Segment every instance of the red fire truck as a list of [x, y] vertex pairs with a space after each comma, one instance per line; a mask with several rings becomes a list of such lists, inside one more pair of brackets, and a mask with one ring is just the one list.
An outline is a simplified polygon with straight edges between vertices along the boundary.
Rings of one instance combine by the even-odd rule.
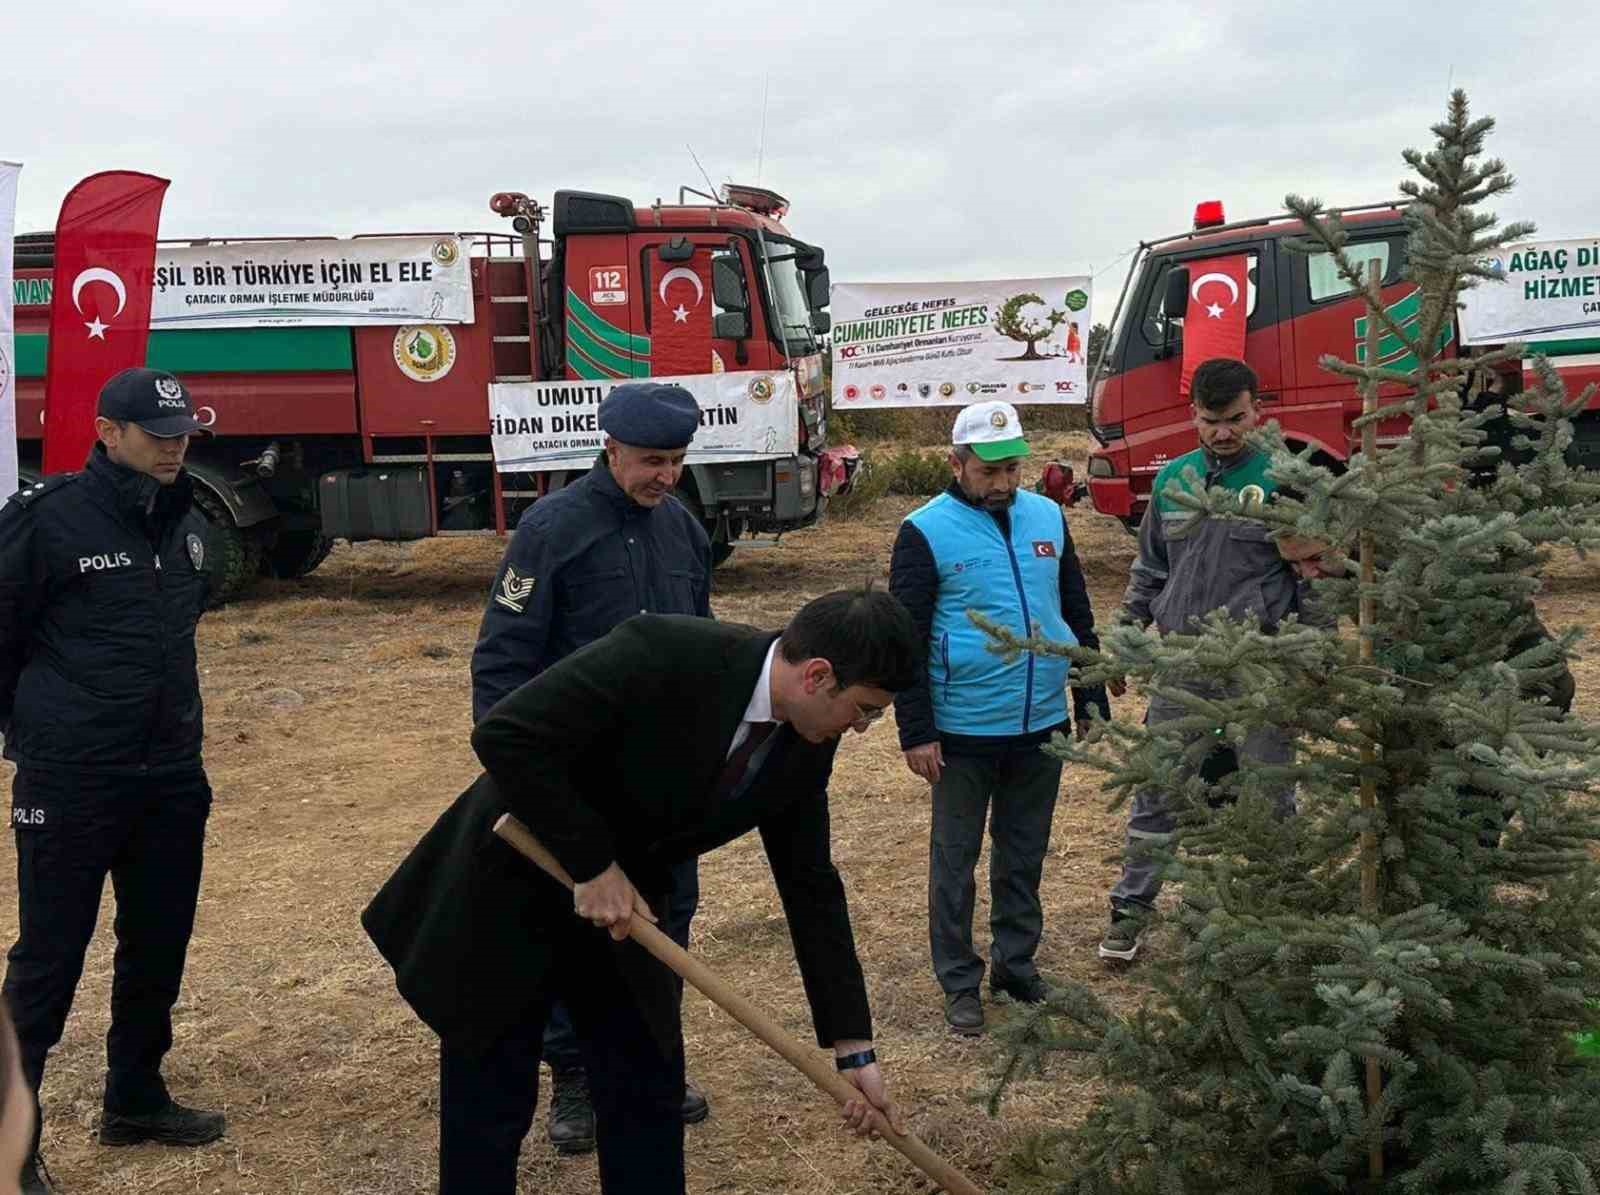
[[[511, 472], [497, 468], [491, 447], [488, 389], [491, 383], [648, 377], [652, 371], [652, 287], [674, 269], [706, 276], [713, 313], [696, 350], [701, 372], [746, 369], [794, 373], [799, 453], [778, 459], [722, 460], [688, 467], [677, 495], [704, 521], [720, 562], [744, 535], [763, 541], [821, 519], [828, 494], [848, 484], [851, 453], [826, 453], [821, 336], [827, 333], [829, 282], [822, 249], [793, 238], [781, 223], [789, 203], [771, 190], [729, 185], [719, 197], [681, 189], [678, 204], [644, 206], [607, 194], [557, 190], [549, 214], [552, 237], [540, 237], [547, 210], [518, 192], [496, 194], [490, 208], [511, 221], [515, 232], [458, 234], [470, 248], [474, 322], [449, 327], [454, 360], [448, 375], [422, 382], [402, 368], [397, 326], [263, 327], [152, 331], [147, 361], [183, 377], [213, 435], [193, 442], [187, 459], [213, 533], [209, 551], [224, 601], [259, 573], [298, 577], [317, 567], [335, 540], [405, 540], [437, 535], [506, 534], [529, 503], [583, 471]], [[50, 234], [25, 234], [16, 239], [17, 411], [21, 474], [31, 481], [39, 472], [53, 244]], [[589, 304], [593, 271], [632, 271], [633, 285], [610, 288], [605, 308]], [[268, 237], [161, 242], [165, 245], [262, 244]]]
[[[1089, 454], [1087, 483], [1072, 490], [1075, 499], [1087, 491], [1095, 509], [1137, 527], [1157, 472], [1168, 461], [1193, 449], [1197, 443], [1188, 401], [1179, 397], [1183, 326], [1190, 279], [1202, 277], [1212, 259], [1246, 255], [1249, 269], [1245, 359], [1258, 375], [1264, 416], [1277, 421], [1291, 447], [1310, 447], [1331, 465], [1343, 462], [1358, 448], [1359, 435], [1350, 429], [1362, 406], [1353, 383], [1322, 370], [1318, 359], [1326, 353], [1357, 362], [1364, 355], [1365, 303], [1338, 274], [1329, 254], [1293, 252], [1284, 240], [1304, 234], [1301, 224], [1289, 215], [1227, 223], [1218, 202], [1199, 204], [1192, 230], [1142, 244], [1134, 257], [1116, 307], [1110, 337], [1091, 374], [1092, 432], [1099, 445]], [[1417, 289], [1403, 278], [1408, 236], [1401, 205], [1392, 202], [1341, 209], [1354, 260], [1381, 262], [1384, 305], [1403, 325], [1417, 318]], [[1538, 345], [1563, 374], [1572, 393], [1600, 377], [1600, 340], [1571, 340]], [[1592, 467], [1600, 465], [1600, 420], [1593, 407], [1579, 423], [1572, 459]], [[1386, 338], [1379, 344], [1379, 362], [1410, 369], [1399, 341]], [[1507, 378], [1507, 393], [1531, 384], [1531, 361]], [[1403, 420], [1379, 426], [1380, 439], [1403, 432]], [[1399, 387], [1384, 387], [1379, 398], [1401, 395]], [[1446, 351], [1456, 351], [1454, 328]]]

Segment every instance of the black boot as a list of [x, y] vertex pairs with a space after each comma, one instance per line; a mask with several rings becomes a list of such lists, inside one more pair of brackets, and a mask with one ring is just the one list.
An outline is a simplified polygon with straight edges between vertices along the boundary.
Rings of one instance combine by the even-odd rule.
[[595, 1118], [586, 1072], [581, 1068], [553, 1072], [552, 1094], [547, 1129], [549, 1140], [558, 1152], [565, 1155], [592, 1153], [596, 1146], [596, 1131]]
[[104, 1112], [99, 1133], [100, 1144], [111, 1146], [125, 1146], [148, 1142], [179, 1146], [200, 1146], [223, 1137], [226, 1122], [224, 1114], [190, 1109], [169, 1099], [167, 1106], [152, 1113], [133, 1115]]
[[53, 1185], [41, 1155], [35, 1151], [23, 1165], [20, 1176], [20, 1187], [21, 1195], [56, 1195], [56, 1189]]
[[701, 1123], [708, 1117], [710, 1112], [708, 1100], [695, 1083], [686, 1079], [682, 1115], [683, 1122], [690, 1125]]

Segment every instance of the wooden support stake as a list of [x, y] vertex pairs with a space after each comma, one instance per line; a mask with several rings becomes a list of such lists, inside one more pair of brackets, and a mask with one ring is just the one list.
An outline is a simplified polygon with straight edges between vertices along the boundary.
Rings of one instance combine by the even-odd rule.
[[[1370, 825], [1378, 804], [1372, 771], [1376, 763], [1376, 749], [1369, 737], [1360, 750], [1363, 768], [1359, 803], [1370, 824], [1361, 834], [1361, 908], [1363, 916], [1375, 923], [1378, 917], [1378, 848], [1376, 832]], [[1372, 665], [1375, 655], [1373, 632], [1376, 619], [1375, 597], [1371, 591], [1375, 583], [1375, 543], [1370, 527], [1361, 531], [1359, 553], [1361, 592], [1359, 602], [1359, 658], [1364, 665]], [[1364, 422], [1361, 434], [1361, 446], [1367, 470], [1373, 470], [1376, 460], [1376, 425], [1370, 418], [1377, 411], [1378, 383], [1366, 378], [1361, 383]], [[1366, 1059], [1366, 1081], [1368, 1109], [1375, 1109], [1382, 1097], [1383, 1085], [1378, 1059]], [[1378, 359], [1378, 319], [1368, 316], [1365, 349], [1367, 367], [1375, 367]], [[1381, 263], [1374, 258], [1368, 262], [1368, 287], [1371, 302], [1381, 307]], [[1383, 1178], [1384, 1166], [1381, 1142], [1373, 1142], [1369, 1152], [1369, 1174], [1375, 1183]]]

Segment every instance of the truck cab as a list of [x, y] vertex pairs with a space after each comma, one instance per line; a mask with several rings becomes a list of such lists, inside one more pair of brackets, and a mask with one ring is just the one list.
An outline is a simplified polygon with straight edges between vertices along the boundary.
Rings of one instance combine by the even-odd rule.
[[[1297, 221], [1284, 217], [1225, 225], [1215, 215], [1188, 232], [1144, 245], [1130, 269], [1103, 359], [1093, 365], [1091, 429], [1098, 445], [1089, 458], [1087, 484], [1095, 509], [1136, 525], [1148, 501], [1154, 478], [1165, 463], [1193, 449], [1197, 442], [1188, 400], [1179, 397], [1183, 320], [1166, 315], [1167, 296], [1175, 270], [1197, 277], [1211, 259], [1243, 255], [1247, 262], [1245, 359], [1258, 376], [1264, 417], [1277, 419], [1294, 446], [1310, 445], [1331, 461], [1344, 461], [1352, 450], [1349, 420], [1359, 408], [1352, 383], [1321, 370], [1318, 358], [1329, 352], [1354, 360], [1365, 333], [1365, 303], [1336, 272], [1329, 254], [1292, 252], [1284, 241], [1303, 232]], [[1382, 264], [1385, 303], [1400, 301], [1413, 288], [1402, 281], [1406, 232], [1399, 208], [1386, 204], [1342, 213], [1351, 235], [1350, 251], [1359, 259], [1377, 258]]]
[[[1226, 223], [1219, 202], [1199, 204], [1191, 230], [1141, 245], [1128, 271], [1102, 359], [1091, 363], [1091, 430], [1098, 444], [1089, 456], [1086, 489], [1095, 509], [1136, 528], [1160, 467], [1198, 444], [1188, 401], [1179, 396], [1184, 320], [1168, 315], [1169, 295], [1188, 293], [1185, 285], [1172, 285], [1178, 271], [1197, 279], [1214, 259], [1245, 255], [1248, 266], [1245, 360], [1258, 375], [1263, 418], [1277, 421], [1289, 445], [1337, 468], [1358, 449], [1359, 436], [1351, 426], [1362, 410], [1355, 383], [1321, 368], [1323, 355], [1364, 362], [1367, 315], [1364, 299], [1339, 274], [1330, 253], [1301, 251], [1290, 244], [1305, 232], [1298, 220], [1288, 215]], [[1347, 254], [1357, 262], [1378, 261], [1385, 309], [1403, 326], [1418, 317], [1415, 285], [1405, 279], [1408, 234], [1402, 205], [1394, 201], [1337, 210], [1348, 235]], [[1600, 356], [1593, 341], [1540, 343], [1574, 394], [1600, 377]], [[1594, 401], [1577, 421], [1570, 459], [1592, 467], [1600, 464], [1600, 418]], [[1397, 337], [1379, 340], [1379, 363], [1402, 370], [1414, 367]], [[1531, 358], [1505, 376], [1500, 392], [1510, 394], [1533, 384]], [[1378, 424], [1379, 443], [1404, 433], [1404, 417]], [[1447, 329], [1439, 349], [1450, 355], [1458, 351], [1454, 324]], [[1403, 387], [1385, 384], [1379, 391], [1380, 402], [1404, 396]]]

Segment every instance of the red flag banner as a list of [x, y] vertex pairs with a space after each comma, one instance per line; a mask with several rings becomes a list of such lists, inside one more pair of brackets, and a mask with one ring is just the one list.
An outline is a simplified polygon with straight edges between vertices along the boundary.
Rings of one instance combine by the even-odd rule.
[[1186, 263], [1189, 274], [1189, 295], [1183, 330], [1180, 396], [1188, 397], [1194, 371], [1201, 362], [1218, 357], [1244, 359], [1248, 295], [1248, 258], [1242, 255]]
[[151, 310], [155, 248], [160, 211], [168, 180], [140, 173], [118, 171], [97, 173], [81, 181], [64, 199], [56, 227], [50, 331], [47, 354], [43, 469], [48, 475], [82, 468], [94, 439], [93, 419], [98, 392], [105, 381], [121, 369], [145, 364]]
[[712, 328], [712, 304], [709, 253], [700, 252], [689, 261], [667, 270], [656, 280], [651, 300], [651, 354], [650, 373], [655, 376], [676, 376], [706, 373], [712, 370], [710, 343]]

